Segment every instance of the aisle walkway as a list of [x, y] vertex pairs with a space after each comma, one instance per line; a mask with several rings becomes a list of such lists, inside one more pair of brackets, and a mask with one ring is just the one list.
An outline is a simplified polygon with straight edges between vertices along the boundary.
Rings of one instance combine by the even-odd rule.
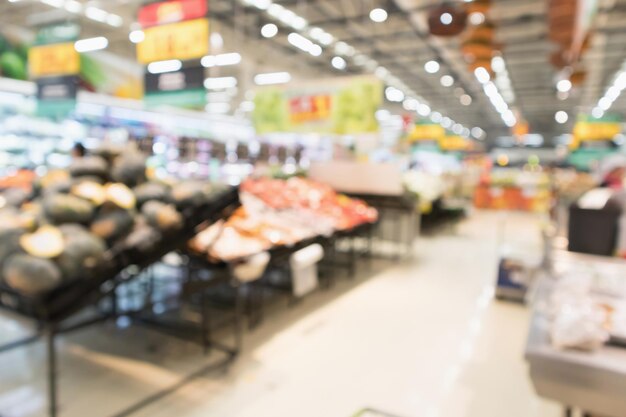
[[[172, 396], [137, 414], [142, 417], [348, 417], [369, 406], [400, 417], [560, 417], [560, 408], [537, 399], [528, 381], [523, 349], [527, 329], [528, 313], [525, 307], [492, 301], [499, 239], [505, 236], [507, 241], [530, 247], [538, 245], [537, 219], [524, 215], [497, 215], [479, 212], [453, 230], [422, 239], [416, 244], [414, 260], [385, 267], [381, 272], [357, 285], [344, 283], [331, 295], [318, 294], [292, 309], [269, 315], [261, 328], [246, 337], [246, 352], [227, 376], [217, 375], [194, 382]], [[158, 355], [143, 363], [138, 352], [123, 359], [114, 355], [123, 347], [110, 351], [83, 345], [106, 332], [109, 339], [119, 331], [113, 328], [95, 328], [68, 339], [62, 365], [69, 370], [62, 376], [64, 417], [104, 417], [134, 395], [146, 395], [144, 385], [174, 377], [158, 367]], [[0, 357], [0, 405], [20, 390], [41, 391], [41, 384], [31, 385], [42, 363], [41, 347], [34, 348]], [[150, 334], [143, 338], [159, 343], [168, 355], [177, 354], [180, 360], [173, 368], [179, 371], [188, 370], [195, 348], [154, 340]], [[27, 412], [4, 415], [0, 407], [2, 417], [41, 415]], [[499, 224], [504, 219], [508, 223], [504, 234]]]

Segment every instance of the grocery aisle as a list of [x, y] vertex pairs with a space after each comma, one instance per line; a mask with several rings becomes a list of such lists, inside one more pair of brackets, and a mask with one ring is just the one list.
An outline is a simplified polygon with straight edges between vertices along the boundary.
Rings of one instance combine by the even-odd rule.
[[[373, 407], [401, 417], [551, 417], [560, 415], [560, 409], [536, 398], [528, 381], [523, 349], [527, 328], [528, 312], [521, 306], [491, 301], [501, 221], [506, 221], [506, 239], [531, 248], [539, 243], [538, 220], [529, 215], [477, 212], [457, 226], [421, 239], [416, 246], [414, 260], [396, 264], [375, 265], [383, 271], [357, 284], [343, 283], [331, 294], [317, 294], [294, 308], [269, 314], [261, 328], [247, 336], [245, 353], [227, 375], [213, 375], [190, 384], [176, 393], [137, 414], [142, 417], [197, 417], [210, 415], [236, 417], [349, 417], [363, 407]], [[115, 338], [122, 332], [108, 327], [91, 329], [66, 339], [62, 365], [68, 369], [62, 378], [64, 417], [81, 416], [87, 410], [93, 411], [94, 401], [106, 403], [98, 410], [104, 411], [133, 394], [146, 395], [144, 384], [160, 380], [167, 381], [178, 372], [188, 371], [195, 348], [180, 344], [167, 343], [168, 365], [174, 364], [172, 373], [159, 370], [156, 360], [139, 366], [135, 353], [125, 355], [119, 346], [113, 351], [82, 346], [100, 332]], [[0, 381], [0, 404], [8, 403], [7, 394], [30, 388], [41, 364], [41, 347], [29, 349], [32, 361], [10, 362], [27, 353], [0, 355], [0, 369], [7, 369], [13, 383], [22, 385], [7, 387], [7, 381]], [[111, 372], [123, 373], [124, 377], [113, 394]], [[126, 334], [128, 350], [138, 349], [130, 335]], [[81, 377], [86, 380], [85, 397], [78, 399], [81, 388]], [[41, 415], [29, 412], [2, 415], [8, 417]], [[89, 372], [76, 369], [77, 364], [90, 364]]]

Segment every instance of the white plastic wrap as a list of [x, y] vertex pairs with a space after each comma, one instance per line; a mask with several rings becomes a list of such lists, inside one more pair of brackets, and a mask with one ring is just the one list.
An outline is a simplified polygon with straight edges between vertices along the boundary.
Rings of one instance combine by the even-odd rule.
[[559, 304], [555, 306], [555, 315], [551, 329], [551, 339], [554, 346], [559, 349], [566, 349], [571, 348], [585, 350], [593, 350], [598, 349], [609, 340], [609, 333], [606, 328], [607, 312], [604, 310], [589, 297], [581, 296], [583, 297], [559, 298]]

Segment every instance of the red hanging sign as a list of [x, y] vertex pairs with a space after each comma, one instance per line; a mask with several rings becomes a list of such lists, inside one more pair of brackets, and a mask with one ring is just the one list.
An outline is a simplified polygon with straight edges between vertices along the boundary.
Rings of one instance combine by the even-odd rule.
[[142, 28], [200, 18], [207, 16], [208, 10], [208, 5], [207, 0], [168, 0], [160, 2], [147, 4], [139, 9], [138, 16], [138, 21]]

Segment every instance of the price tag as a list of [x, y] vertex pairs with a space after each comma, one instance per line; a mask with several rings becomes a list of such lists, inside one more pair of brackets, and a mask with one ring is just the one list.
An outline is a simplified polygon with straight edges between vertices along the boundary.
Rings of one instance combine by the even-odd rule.
[[57, 44], [31, 47], [29, 51], [29, 64], [30, 74], [32, 78], [38, 78], [52, 76], [69, 75], [78, 74], [80, 70], [80, 56], [76, 51], [73, 43], [63, 43]]
[[137, 53], [138, 61], [142, 63], [147, 64], [151, 62], [174, 59], [185, 60], [197, 59], [202, 57], [208, 53], [209, 23], [207, 19], [198, 19], [183, 22], [152, 27], [145, 30], [145, 39], [137, 45]]

